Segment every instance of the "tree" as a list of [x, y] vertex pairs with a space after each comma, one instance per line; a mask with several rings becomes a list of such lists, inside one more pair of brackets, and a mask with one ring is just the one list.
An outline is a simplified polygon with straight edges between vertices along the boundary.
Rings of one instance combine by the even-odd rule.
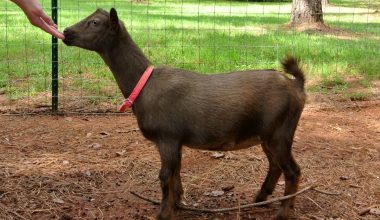
[[319, 25], [323, 25], [323, 19], [322, 4], [321, 0], [293, 0], [292, 9], [291, 21], [290, 24], [296, 26], [304, 24], [310, 24], [315, 25], [315, 24]]

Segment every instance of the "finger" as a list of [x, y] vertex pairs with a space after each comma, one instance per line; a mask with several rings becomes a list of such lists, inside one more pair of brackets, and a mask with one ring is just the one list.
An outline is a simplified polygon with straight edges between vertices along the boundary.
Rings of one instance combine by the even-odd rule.
[[42, 11], [39, 14], [39, 15], [43, 21], [49, 25], [50, 26], [55, 27], [53, 28], [58, 29], [57, 23], [56, 25], [53, 20], [47, 15]]
[[48, 33], [49, 33], [54, 36], [60, 39], [64, 39], [65, 38], [63, 34], [56, 29], [55, 27], [48, 24], [41, 18], [40, 17], [39, 22], [36, 22], [36, 26], [37, 26]]
[[57, 26], [51, 18], [42, 11], [41, 12], [39, 15], [42, 19], [42, 20], [48, 24], [48, 25], [52, 26], [57, 27]]

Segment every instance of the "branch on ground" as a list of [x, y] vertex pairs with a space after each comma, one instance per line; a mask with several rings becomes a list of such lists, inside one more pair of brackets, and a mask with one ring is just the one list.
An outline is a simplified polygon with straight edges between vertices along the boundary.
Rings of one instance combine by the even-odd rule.
[[[260, 206], [270, 204], [276, 202], [285, 200], [296, 196], [316, 187], [316, 185], [312, 185], [314, 186], [309, 186], [293, 194], [281, 197], [276, 198], [261, 202], [247, 204], [236, 207], [226, 208], [213, 209], [197, 208], [188, 207], [188, 206], [179, 205], [178, 208], [182, 210], [199, 212], [210, 213], [217, 213], [221, 212], [234, 211], [248, 208]], [[130, 191], [131, 194], [141, 199], [149, 202], [155, 205], [160, 205], [160, 202], [158, 201], [153, 200], [138, 194], [136, 192]]]

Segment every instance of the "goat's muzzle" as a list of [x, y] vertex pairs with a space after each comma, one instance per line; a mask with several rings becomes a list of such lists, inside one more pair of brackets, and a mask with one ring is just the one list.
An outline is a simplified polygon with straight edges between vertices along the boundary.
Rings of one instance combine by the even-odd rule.
[[75, 32], [67, 28], [66, 28], [63, 33], [65, 37], [65, 39], [63, 41], [65, 44], [69, 46], [73, 44], [75, 37]]

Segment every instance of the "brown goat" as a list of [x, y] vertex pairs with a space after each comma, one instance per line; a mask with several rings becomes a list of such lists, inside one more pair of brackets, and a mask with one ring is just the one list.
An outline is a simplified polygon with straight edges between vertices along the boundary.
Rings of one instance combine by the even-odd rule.
[[[134, 104], [133, 111], [137, 118], [138, 124], [144, 136], [156, 144], [161, 158], [161, 168], [159, 176], [162, 190], [162, 201], [160, 211], [157, 219], [174, 219], [174, 208], [180, 203], [183, 190], [180, 178], [181, 154], [183, 145], [197, 149], [222, 151], [244, 149], [260, 143], [269, 161], [269, 170], [266, 178], [256, 198], [256, 202], [263, 201], [272, 193], [281, 174], [285, 174], [285, 195], [293, 194], [297, 191], [300, 175], [300, 169], [293, 157], [291, 151], [294, 134], [305, 103], [304, 76], [295, 58], [289, 57], [282, 62], [285, 72], [293, 75], [294, 79], [287, 78], [284, 73], [271, 70], [260, 70], [244, 71], [212, 75], [204, 75], [180, 69], [165, 67], [155, 68], [152, 75]], [[64, 30], [65, 44], [95, 51], [102, 57], [112, 72], [124, 97], [128, 97], [141, 75], [150, 64], [150, 62], [130, 37], [123, 23], [119, 20], [115, 8], [109, 12], [99, 9], [82, 21]], [[288, 219], [290, 212], [294, 205], [294, 198], [283, 201], [276, 219]]]

